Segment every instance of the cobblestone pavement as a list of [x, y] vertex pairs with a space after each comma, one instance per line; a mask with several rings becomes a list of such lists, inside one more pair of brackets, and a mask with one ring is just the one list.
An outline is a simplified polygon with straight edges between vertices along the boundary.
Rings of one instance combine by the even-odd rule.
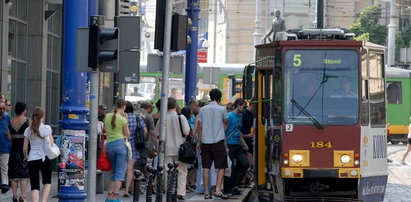
[[411, 201], [411, 154], [407, 157], [409, 165], [402, 165], [400, 164], [403, 154], [406, 149], [406, 145], [401, 144], [397, 145], [393, 145], [389, 144], [388, 149], [388, 158], [394, 161], [388, 164], [389, 171], [388, 184], [386, 190], [385, 198], [384, 202], [407, 202]]

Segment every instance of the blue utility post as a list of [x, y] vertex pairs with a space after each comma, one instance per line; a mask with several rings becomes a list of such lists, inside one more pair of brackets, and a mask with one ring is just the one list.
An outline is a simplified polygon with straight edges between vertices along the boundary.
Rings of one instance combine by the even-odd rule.
[[89, 110], [85, 105], [86, 77], [86, 73], [82, 73], [76, 72], [76, 47], [76, 32], [78, 27], [88, 27], [88, 0], [66, 0], [64, 3], [64, 42], [63, 46], [64, 50], [63, 61], [63, 103], [60, 109], [63, 116], [60, 125], [62, 129], [61, 150], [59, 179], [60, 189], [58, 195], [60, 202], [83, 202], [87, 196], [84, 190], [85, 182], [84, 170], [85, 148], [85, 132], [88, 127], [88, 123], [86, 116]]
[[199, 13], [200, 9], [199, 8], [199, 4], [198, 0], [188, 0], [187, 11], [188, 16], [192, 21], [192, 27], [189, 31], [189, 35], [191, 39], [191, 44], [188, 45], [186, 53], [186, 59], [185, 90], [185, 100], [186, 106], [190, 100], [196, 99], [197, 75], [197, 63], [198, 41], [198, 33]]

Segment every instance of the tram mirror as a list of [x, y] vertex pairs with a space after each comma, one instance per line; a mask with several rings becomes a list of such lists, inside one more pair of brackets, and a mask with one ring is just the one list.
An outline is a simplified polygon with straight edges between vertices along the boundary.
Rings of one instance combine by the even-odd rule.
[[253, 91], [254, 87], [253, 76], [255, 68], [255, 65], [247, 65], [244, 69], [243, 80], [243, 84], [242, 93], [244, 98], [247, 99], [252, 99], [253, 97]]

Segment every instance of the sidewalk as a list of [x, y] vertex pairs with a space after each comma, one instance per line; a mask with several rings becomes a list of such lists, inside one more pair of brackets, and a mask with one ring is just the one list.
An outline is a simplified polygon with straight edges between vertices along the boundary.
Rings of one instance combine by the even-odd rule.
[[[221, 200], [214, 196], [212, 200], [204, 200], [204, 199], [203, 195], [192, 193], [187, 193], [186, 198], [185, 196], [185, 201], [196, 202], [208, 201], [225, 202], [240, 202], [245, 201], [245, 200], [251, 191], [251, 188], [245, 188], [240, 190], [244, 193], [240, 196], [236, 196], [236, 198], [231, 198], [227, 200]], [[51, 190], [50, 196], [48, 201], [51, 202], [58, 202], [58, 198], [54, 198], [52, 197], [57, 195], [57, 174], [53, 171]], [[12, 200], [12, 191], [11, 189], [5, 194], [0, 194], [0, 201], [3, 202], [11, 202]], [[99, 202], [104, 202], [107, 195], [107, 191], [105, 191], [104, 194], [96, 194], [96, 201]], [[30, 187], [30, 183], [28, 183], [27, 191], [27, 201], [31, 201]], [[131, 194], [130, 197], [121, 199], [125, 202], [132, 202], [133, 197]], [[145, 193], [144, 195], [140, 195], [140, 200], [138, 201], [145, 202], [146, 198]], [[163, 195], [163, 202], [166, 202], [166, 195]], [[153, 195], [152, 201], [155, 202], [155, 195]], [[121, 197], [124, 191], [121, 191]]]

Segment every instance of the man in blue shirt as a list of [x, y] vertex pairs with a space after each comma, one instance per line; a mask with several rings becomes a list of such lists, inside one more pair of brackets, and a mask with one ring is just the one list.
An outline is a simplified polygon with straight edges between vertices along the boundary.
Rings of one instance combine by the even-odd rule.
[[249, 166], [246, 152], [248, 148], [242, 136], [241, 130], [242, 126], [242, 113], [246, 107], [246, 103], [244, 99], [239, 98], [235, 100], [233, 105], [234, 109], [232, 112], [228, 113], [228, 127], [225, 133], [226, 135], [226, 139], [229, 150], [229, 158], [233, 163], [231, 167], [231, 176], [229, 182], [226, 182], [225, 187], [225, 193], [239, 194], [238, 187], [246, 173]]
[[0, 102], [0, 159], [1, 179], [1, 183], [0, 187], [1, 189], [1, 193], [5, 193], [11, 188], [7, 185], [9, 184], [8, 175], [8, 163], [10, 150], [11, 146], [11, 142], [8, 138], [8, 128], [9, 122], [11, 118], [7, 112], [5, 111], [6, 107], [4, 102]]

